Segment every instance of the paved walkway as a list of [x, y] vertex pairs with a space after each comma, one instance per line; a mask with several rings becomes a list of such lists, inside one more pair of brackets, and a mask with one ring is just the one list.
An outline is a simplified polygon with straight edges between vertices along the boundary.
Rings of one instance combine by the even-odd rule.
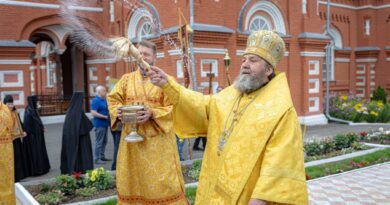
[[365, 168], [340, 174], [309, 181], [308, 184], [310, 205], [390, 205], [390, 163], [386, 163], [384, 164], [378, 165]]

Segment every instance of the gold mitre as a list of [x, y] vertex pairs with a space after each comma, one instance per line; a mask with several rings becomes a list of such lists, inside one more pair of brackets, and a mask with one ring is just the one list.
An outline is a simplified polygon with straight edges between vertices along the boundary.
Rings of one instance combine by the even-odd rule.
[[280, 62], [284, 55], [285, 49], [285, 44], [283, 40], [276, 32], [272, 31], [264, 30], [256, 31], [252, 32], [248, 38], [247, 42], [247, 46], [243, 56], [250, 54], [258, 55], [272, 65], [273, 68], [276, 68], [276, 65]]

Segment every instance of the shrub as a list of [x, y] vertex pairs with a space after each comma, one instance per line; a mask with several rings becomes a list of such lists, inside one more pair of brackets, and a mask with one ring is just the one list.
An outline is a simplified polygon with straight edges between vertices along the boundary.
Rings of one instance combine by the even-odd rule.
[[57, 190], [58, 191], [52, 191], [47, 193], [41, 194], [39, 194], [35, 197], [37, 201], [41, 204], [48, 205], [55, 205], [60, 204], [62, 200], [66, 199], [66, 198], [62, 192]]
[[98, 190], [94, 187], [84, 187], [86, 188], [81, 188], [76, 190], [75, 192], [76, 196], [88, 197], [94, 195], [97, 191]]
[[384, 105], [385, 104], [387, 103], [387, 94], [385, 90], [379, 86], [378, 86], [376, 90], [373, 93], [373, 95], [372, 100], [377, 101], [382, 101]]
[[60, 175], [56, 177], [56, 184], [59, 190], [66, 195], [70, 195], [75, 193], [73, 192], [78, 188], [77, 181], [76, 179], [71, 176], [67, 175]]
[[344, 135], [339, 135], [341, 134], [334, 136], [335, 149], [337, 150], [341, 150], [345, 148], [348, 148], [349, 146], [349, 139]]
[[325, 138], [324, 140], [320, 141], [320, 147], [322, 151], [320, 151], [324, 154], [329, 153], [335, 150], [335, 145], [334, 141], [330, 138]]
[[196, 160], [193, 164], [193, 165], [189, 171], [189, 176], [195, 180], [198, 181], [199, 179], [201, 168], [202, 161], [198, 160], [197, 162]]
[[53, 188], [48, 184], [44, 183], [40, 185], [40, 192], [44, 193], [48, 192]]
[[97, 190], [104, 190], [112, 188], [114, 185], [114, 179], [111, 175], [111, 174], [106, 171], [105, 171], [103, 167], [101, 167], [96, 169], [88, 171], [87, 172], [87, 173], [84, 180], [85, 180], [84, 184], [88, 187], [96, 187]]
[[304, 149], [308, 157], [309, 156], [321, 155], [322, 153], [320, 144], [316, 142], [311, 142], [309, 143], [308, 143], [304, 145]]

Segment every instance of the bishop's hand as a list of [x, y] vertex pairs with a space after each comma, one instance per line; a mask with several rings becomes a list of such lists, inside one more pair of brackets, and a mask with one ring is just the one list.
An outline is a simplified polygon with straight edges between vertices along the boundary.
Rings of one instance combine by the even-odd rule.
[[151, 66], [151, 69], [149, 69], [148, 73], [147, 73], [151, 80], [151, 83], [159, 87], [162, 87], [168, 83], [168, 75], [161, 69], [157, 67], [153, 66]]

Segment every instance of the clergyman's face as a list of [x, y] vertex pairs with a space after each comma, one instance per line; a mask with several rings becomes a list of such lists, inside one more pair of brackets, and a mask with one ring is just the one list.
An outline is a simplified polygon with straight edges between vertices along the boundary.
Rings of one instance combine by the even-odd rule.
[[267, 62], [263, 59], [256, 55], [251, 54], [247, 55], [243, 58], [241, 66], [239, 75], [235, 81], [235, 86], [240, 92], [245, 93], [249, 93], [254, 91], [258, 89], [263, 85], [268, 82], [268, 76], [272, 74], [273, 71], [271, 67], [267, 66]]
[[145, 62], [146, 62], [150, 65], [154, 65], [157, 58], [156, 54], [154, 53], [152, 48], [150, 48], [140, 45], [138, 48], [139, 51], [142, 56], [143, 60], [145, 60]]
[[14, 109], [14, 105], [13, 102], [10, 102], [6, 103], [6, 104], [9, 109], [9, 110], [13, 110]]

